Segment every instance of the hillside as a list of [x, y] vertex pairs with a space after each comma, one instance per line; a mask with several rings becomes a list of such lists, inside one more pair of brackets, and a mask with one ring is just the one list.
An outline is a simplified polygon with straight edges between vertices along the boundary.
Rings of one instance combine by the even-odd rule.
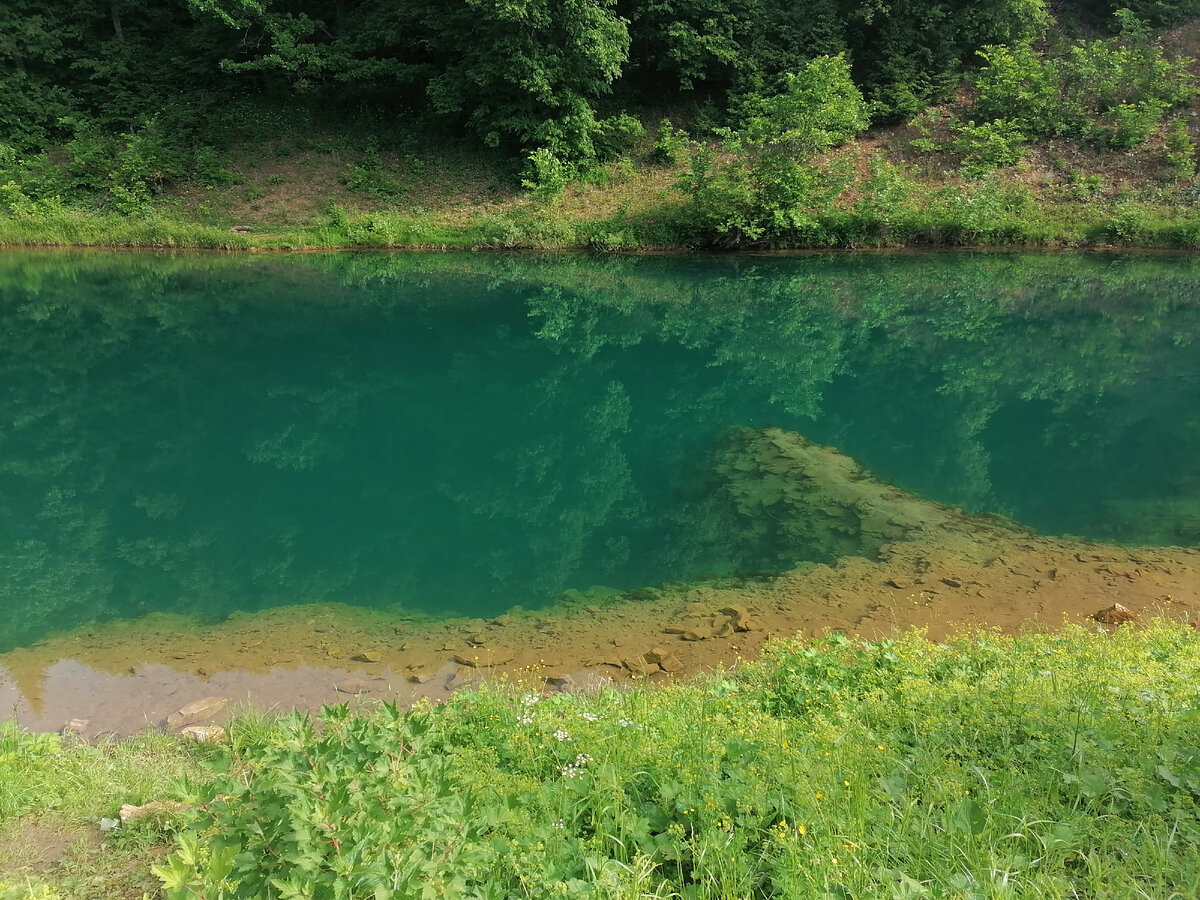
[[[0, 243], [251, 248], [406, 247], [650, 249], [859, 247], [921, 245], [1129, 246], [1187, 248], [1199, 245], [1196, 80], [1200, 24], [1153, 28], [1196, 13], [1186, 3], [1099, 15], [1091, 5], [1061, 3], [1053, 19], [1040, 3], [988, 3], [976, 23], [967, 4], [950, 4], [959, 32], [930, 26], [899, 38], [895, 21], [860, 47], [850, 37], [863, 12], [849, 3], [830, 13], [828, 41], [790, 31], [755, 31], [786, 5], [762, 0], [728, 17], [727, 45], [682, 45], [683, 20], [654, 24], [647, 4], [582, 3], [603, 23], [620, 22], [608, 69], [585, 89], [564, 66], [562, 23], [537, 3], [522, 6], [533, 44], [500, 43], [479, 59], [470, 48], [450, 48], [404, 72], [425, 88], [376, 94], [409, 49], [358, 46], [371, 22], [317, 24], [318, 4], [288, 13], [249, 0], [191, 1], [186, 7], [192, 42], [178, 47], [199, 73], [189, 89], [163, 60], [141, 59], [141, 82], [84, 60], [37, 73], [27, 50], [0, 104]], [[135, 40], [155, 40], [154, 19], [128, 20], [114, 38], [108, 19], [77, 27], [59, 23], [79, 53], [133, 55]], [[541, 59], [541, 89], [499, 73], [507, 53]], [[62, 60], [66, 43], [42, 16], [42, 42], [61, 41], [42, 61]], [[464, 78], [453, 103], [432, 100], [451, 75]], [[381, 2], [349, 3], [356, 15], [383, 14]], [[231, 44], [225, 31], [235, 24], [243, 38]], [[165, 1], [144, 4], [161, 11], [182, 5]], [[489, 78], [491, 95], [470, 93]], [[49, 119], [50, 97], [63, 115]]]

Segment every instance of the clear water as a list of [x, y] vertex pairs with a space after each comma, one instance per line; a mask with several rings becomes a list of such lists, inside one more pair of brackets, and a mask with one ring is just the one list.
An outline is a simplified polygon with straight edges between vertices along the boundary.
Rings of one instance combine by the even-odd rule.
[[7, 253], [0, 266], [0, 650], [30, 642], [55, 628], [160, 609], [216, 616], [275, 604], [329, 600], [448, 614], [486, 615], [545, 603], [564, 590], [601, 585], [621, 589], [717, 574], [759, 572], [801, 561], [747, 537], [713, 498], [712, 447], [731, 426], [786, 427], [853, 456], [885, 480], [944, 503], [1001, 514], [1042, 532], [1149, 544], [1200, 543], [1200, 262], [1189, 258], [967, 254], [623, 259], [382, 254], [257, 258], [192, 255]]

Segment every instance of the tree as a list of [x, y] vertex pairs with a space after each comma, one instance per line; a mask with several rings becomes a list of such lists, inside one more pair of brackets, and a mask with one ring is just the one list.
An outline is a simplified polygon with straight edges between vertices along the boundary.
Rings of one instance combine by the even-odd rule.
[[785, 89], [779, 94], [756, 100], [741, 130], [728, 132], [725, 145], [732, 158], [719, 164], [711, 152], [702, 151], [693, 159], [693, 169], [684, 184], [692, 199], [698, 223], [710, 240], [733, 245], [797, 237], [814, 224], [811, 208], [830, 202], [841, 188], [835, 179], [808, 162], [813, 155], [836, 147], [866, 130], [869, 124], [868, 105], [851, 79], [847, 60], [841, 55], [817, 57], [796, 73], [787, 76]]

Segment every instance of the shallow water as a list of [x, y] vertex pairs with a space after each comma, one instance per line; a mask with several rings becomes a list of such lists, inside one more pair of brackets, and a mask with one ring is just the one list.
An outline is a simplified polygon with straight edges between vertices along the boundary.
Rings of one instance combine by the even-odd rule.
[[0, 650], [32, 643], [54, 629], [159, 610], [215, 616], [287, 603], [333, 601], [443, 615], [491, 616], [517, 605], [536, 608], [567, 590], [604, 586], [615, 592], [674, 580], [779, 571], [804, 561], [831, 562], [842, 547], [791, 544], [733, 503], [716, 465], [731, 427], [784, 427], [855, 458], [883, 479], [938, 502], [1006, 516], [1043, 534], [1068, 534], [1132, 544], [1200, 544], [1200, 263], [1189, 258], [968, 254], [636, 259], [369, 254], [260, 259], [199, 255], [7, 253], [0, 266]]

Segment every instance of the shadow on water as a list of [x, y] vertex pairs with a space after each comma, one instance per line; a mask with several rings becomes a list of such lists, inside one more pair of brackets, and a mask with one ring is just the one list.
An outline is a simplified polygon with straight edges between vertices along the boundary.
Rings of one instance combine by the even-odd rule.
[[814, 530], [791, 499], [785, 523], [768, 481], [753, 498], [739, 492], [732, 447], [748, 429], [784, 428], [854, 457], [886, 482], [967, 511], [998, 513], [1039, 531], [1134, 544], [1200, 544], [1200, 262], [1185, 258], [968, 254], [643, 259], [365, 254], [260, 259], [197, 255], [12, 253], [0, 257], [0, 565], [4, 570], [0, 651], [36, 641], [52, 629], [163, 610], [215, 617], [282, 604], [335, 601], [428, 614], [493, 616], [512, 606], [540, 607], [567, 589], [603, 585], [616, 591], [673, 580], [783, 569], [878, 552], [881, 540], [835, 526]]

